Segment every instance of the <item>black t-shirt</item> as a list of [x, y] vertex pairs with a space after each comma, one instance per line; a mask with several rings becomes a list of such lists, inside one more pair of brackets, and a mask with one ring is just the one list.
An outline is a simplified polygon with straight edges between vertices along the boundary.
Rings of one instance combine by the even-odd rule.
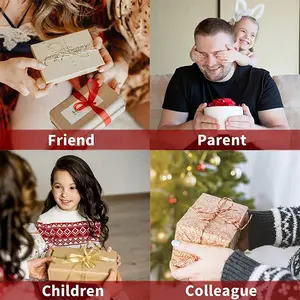
[[268, 71], [250, 66], [237, 66], [232, 78], [225, 82], [213, 82], [206, 79], [196, 63], [192, 65], [181, 67], [176, 70], [169, 83], [164, 100], [163, 107], [165, 109], [181, 112], [188, 112], [188, 121], [193, 119], [198, 106], [202, 103], [209, 103], [218, 98], [231, 98], [237, 104], [245, 103], [249, 108], [252, 115], [257, 125], [261, 125], [258, 115], [259, 111], [283, 107], [281, 97], [277, 87], [270, 75]]

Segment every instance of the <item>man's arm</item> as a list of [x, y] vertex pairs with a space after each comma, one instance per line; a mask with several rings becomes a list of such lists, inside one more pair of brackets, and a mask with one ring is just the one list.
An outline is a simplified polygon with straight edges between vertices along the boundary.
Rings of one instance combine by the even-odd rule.
[[165, 109], [163, 109], [161, 119], [159, 125], [159, 129], [171, 129], [169, 130], [176, 129], [193, 129], [193, 121], [190, 121], [186, 122], [188, 118], [188, 113], [186, 112], [179, 112], [171, 110]]
[[277, 108], [261, 111], [258, 112], [259, 118], [262, 124], [262, 126], [255, 124], [254, 120], [248, 107], [244, 104], [242, 105], [243, 111], [243, 116], [237, 116], [229, 117], [225, 124], [225, 129], [230, 130], [234, 130], [238, 129], [239, 130], [258, 129], [262, 130], [267, 129], [289, 129], [289, 125], [283, 108]]
[[[256, 125], [248, 107], [244, 104], [242, 105], [243, 109], [243, 116], [236, 116], [228, 118], [228, 119], [225, 125], [227, 130], [236, 129], [245, 129], [243, 130], [252, 129], [288, 129], [290, 128], [285, 114], [283, 106], [281, 97], [277, 86], [272, 78], [269, 73], [264, 77], [263, 82], [262, 94], [257, 102], [257, 106], [258, 116], [262, 125], [263, 126]], [[253, 70], [259, 70], [254, 68]]]
[[264, 127], [270, 129], [289, 129], [289, 125], [285, 114], [283, 105], [280, 93], [276, 84], [272, 78], [269, 73], [265, 76], [264, 81], [263, 92], [257, 104], [258, 110], [258, 116], [263, 127], [259, 127], [257, 126], [258, 129], [264, 129]]
[[[290, 129], [287, 118], [285, 113], [284, 108], [276, 108], [267, 110], [261, 111], [259, 111], [258, 114], [260, 120], [263, 126], [268, 129]], [[258, 129], [263, 129], [263, 127], [257, 125]]]
[[185, 90], [185, 85], [183, 80], [182, 69], [180, 68], [175, 70], [175, 72], [169, 82], [166, 91], [162, 108], [162, 113], [160, 122], [158, 128], [161, 129], [192, 129], [192, 122], [187, 122], [189, 124], [185, 124], [188, 119], [188, 111], [187, 96]]

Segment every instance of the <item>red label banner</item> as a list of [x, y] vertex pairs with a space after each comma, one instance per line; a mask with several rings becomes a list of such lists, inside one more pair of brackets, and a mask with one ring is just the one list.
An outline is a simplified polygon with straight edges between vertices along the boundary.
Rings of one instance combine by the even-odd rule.
[[241, 131], [202, 131], [198, 132], [190, 130], [119, 130], [69, 131], [61, 132], [57, 130], [20, 130], [10, 131], [0, 130], [0, 150], [10, 150], [14, 149], [19, 150], [46, 150], [55, 149], [65, 150], [88, 149], [98, 149], [151, 150], [246, 150], [300, 150], [300, 131], [292, 130], [263, 130]]

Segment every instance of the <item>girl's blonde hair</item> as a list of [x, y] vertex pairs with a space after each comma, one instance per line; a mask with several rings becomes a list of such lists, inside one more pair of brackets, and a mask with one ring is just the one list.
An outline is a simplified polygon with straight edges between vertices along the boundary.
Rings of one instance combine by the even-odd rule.
[[42, 0], [38, 6], [34, 14], [32, 22], [41, 40], [46, 40], [58, 36], [79, 31], [83, 29], [81, 22], [84, 17], [92, 16], [94, 8], [93, 8], [88, 4], [83, 1], [73, 0]]

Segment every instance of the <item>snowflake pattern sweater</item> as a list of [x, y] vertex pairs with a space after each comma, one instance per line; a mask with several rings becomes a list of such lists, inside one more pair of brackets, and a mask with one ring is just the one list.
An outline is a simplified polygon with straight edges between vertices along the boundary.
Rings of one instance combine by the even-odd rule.
[[[249, 251], [261, 246], [270, 245], [285, 248], [293, 246], [300, 246], [300, 207], [290, 207], [288, 208], [280, 208], [267, 211], [251, 211], [252, 219], [249, 225]], [[254, 281], [267, 282], [284, 281], [300, 281], [300, 249], [299, 249], [290, 260], [287, 268], [273, 267], [261, 264], [246, 256], [244, 253], [237, 251], [232, 254], [227, 261], [224, 267], [222, 275], [222, 280], [227, 281]], [[283, 289], [279, 287], [277, 291], [285, 291], [281, 296], [289, 297], [289, 289]], [[300, 288], [298, 292], [300, 293]]]
[[[45, 213], [40, 216], [36, 224], [29, 224], [28, 230], [34, 238], [35, 244], [34, 250], [29, 259], [43, 257], [50, 246], [63, 247], [72, 247], [77, 248], [83, 246], [89, 241], [99, 245], [99, 239], [93, 238], [90, 237], [90, 229], [87, 220], [80, 215], [77, 211], [63, 211], [57, 205]], [[95, 223], [93, 230], [97, 236], [100, 236], [100, 223]]]

